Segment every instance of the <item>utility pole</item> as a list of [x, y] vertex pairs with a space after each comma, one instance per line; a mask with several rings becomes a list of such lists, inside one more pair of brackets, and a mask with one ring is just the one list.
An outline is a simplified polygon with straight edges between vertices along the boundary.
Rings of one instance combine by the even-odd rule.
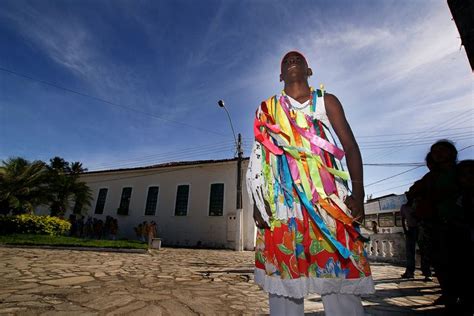
[[238, 136], [237, 149], [238, 156], [237, 165], [237, 189], [236, 204], [236, 208], [237, 210], [242, 209], [242, 159], [243, 153], [242, 146], [241, 135], [239, 132]]
[[243, 220], [242, 197], [242, 158], [243, 154], [241, 134], [238, 134], [238, 139], [236, 139], [234, 130], [231, 118], [223, 100], [219, 100], [218, 105], [226, 111], [232, 131], [237, 151], [237, 180], [236, 205], [235, 216], [231, 215], [235, 221], [235, 251], [243, 251]]

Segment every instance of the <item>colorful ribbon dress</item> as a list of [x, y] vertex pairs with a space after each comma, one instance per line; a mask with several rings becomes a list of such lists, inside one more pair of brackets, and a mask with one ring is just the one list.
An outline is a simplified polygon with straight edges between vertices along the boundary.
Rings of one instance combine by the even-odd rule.
[[[365, 294], [374, 292], [374, 286], [359, 230], [352, 225], [353, 220], [343, 201], [347, 191], [348, 173], [343, 170], [340, 161], [345, 153], [334, 145], [334, 140], [331, 135], [329, 121], [325, 113], [324, 90], [313, 91], [306, 111], [296, 109], [291, 105], [289, 97], [284, 94], [270, 98], [261, 104], [257, 111], [254, 125], [255, 141], [247, 172], [247, 188], [260, 214], [270, 227], [269, 229], [258, 229], [256, 243], [255, 281], [267, 292], [288, 297], [301, 298], [311, 293], [328, 294], [332, 293]], [[272, 213], [270, 217], [265, 207]]]

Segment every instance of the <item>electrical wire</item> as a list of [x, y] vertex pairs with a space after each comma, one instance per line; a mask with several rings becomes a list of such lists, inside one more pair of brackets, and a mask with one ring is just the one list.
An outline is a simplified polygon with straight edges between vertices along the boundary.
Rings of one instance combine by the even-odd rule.
[[[386, 148], [390, 148], [411, 147], [415, 147], [423, 145], [431, 145], [441, 138], [436, 138], [429, 141], [416, 142], [396, 143], [385, 146], [360, 146], [361, 149], [369, 150], [373, 150]], [[473, 139], [473, 137], [471, 136], [463, 136], [465, 137], [449, 138], [452, 140], [456, 142]], [[377, 158], [381, 158], [384, 156], [381, 156]]]
[[[404, 143], [412, 141], [412, 138], [399, 138], [395, 139], [375, 140], [371, 140], [358, 142], [359, 145], [375, 145], [391, 143]], [[474, 135], [474, 129], [473, 131], [461, 132], [446, 134], [442, 135], [445, 137], [461, 137], [470, 135]], [[424, 136], [426, 137], [422, 137], [418, 138], [419, 141], [432, 140], [437, 138], [439, 136]]]
[[194, 129], [213, 134], [226, 137], [226, 135], [221, 132], [218, 132], [178, 121], [169, 119], [135, 108], [131, 106], [110, 101], [96, 96], [90, 95], [86, 93], [77, 91], [60, 85], [55, 83], [50, 82], [43, 80], [36, 79], [30, 76], [14, 71], [5, 68], [0, 65], [0, 71], [39, 83], [46, 85], [75, 94], [117, 107], [141, 114], [170, 123], [176, 124], [188, 127]]
[[153, 154], [139, 157], [136, 157], [128, 159], [116, 160], [104, 163], [97, 164], [94, 166], [109, 166], [118, 164], [123, 163], [138, 163], [160, 159], [169, 157], [184, 153], [193, 154], [203, 149], [208, 149], [221, 148], [222, 146], [226, 146], [233, 145], [233, 143], [227, 142], [221, 142], [219, 143], [209, 144], [196, 147], [193, 147], [180, 150], [170, 151], [162, 153]]
[[413, 182], [409, 182], [407, 183], [393, 187], [382, 190], [371, 192], [371, 194], [373, 194], [387, 191], [402, 187], [404, 187], [408, 185], [413, 184]]
[[[164, 174], [166, 173], [180, 171], [190, 169], [195, 169], [196, 167], [201, 168], [203, 168], [198, 165], [194, 165], [190, 166], [182, 167], [177, 167], [169, 166], [173, 169], [170, 170], [156, 171], [152, 175]], [[140, 178], [144, 176], [142, 173], [141, 175], [125, 176], [109, 179], [105, 180], [108, 181], [116, 181], [128, 179]], [[104, 180], [99, 180], [95, 181], [86, 181], [87, 184], [98, 183], [104, 182]], [[146, 171], [146, 169], [142, 170], [135, 170], [138, 171]]]
[[[472, 108], [462, 112], [452, 117], [441, 124], [436, 125], [427, 130], [422, 132], [412, 140], [414, 142], [425, 134], [428, 133], [434, 133], [433, 137], [443, 137], [439, 135], [444, 129], [451, 128], [453, 124], [459, 124], [466, 121], [465, 119], [463, 122], [463, 116], [472, 111]], [[397, 151], [398, 147], [388, 151], [380, 151], [377, 153], [373, 153], [364, 159], [369, 159], [382, 158], [387, 156]]]
[[[205, 149], [198, 151], [191, 153], [194, 155], [200, 154], [198, 155], [215, 154], [221, 152], [231, 152], [235, 150], [234, 146], [230, 146], [217, 148], [218, 149]], [[153, 160], [153, 164], [163, 163], [175, 160], [179, 160], [184, 159], [189, 157], [190, 153], [185, 153], [183, 154], [177, 154], [173, 156], [168, 156], [164, 158]], [[137, 163], [133, 162], [125, 163], [105, 166], [95, 169], [95, 171], [102, 169], [107, 169], [120, 167], [133, 166], [137, 166]], [[142, 164], [150, 164], [144, 161]]]
[[389, 179], [391, 179], [398, 176], [409, 172], [419, 168], [423, 166], [418, 166], [413, 168], [412, 168], [388, 177], [382, 179], [371, 183], [363, 186], [366, 188], [375, 184], [377, 184]]
[[[411, 171], [419, 168], [423, 166], [418, 166], [413, 168], [412, 168], [388, 177], [371, 183], [363, 186], [365, 187], [372, 186], [372, 185], [377, 184], [386, 180], [393, 178]], [[458, 150], [458, 153], [469, 148], [473, 147], [474, 145], [470, 145], [465, 147], [460, 150]]]

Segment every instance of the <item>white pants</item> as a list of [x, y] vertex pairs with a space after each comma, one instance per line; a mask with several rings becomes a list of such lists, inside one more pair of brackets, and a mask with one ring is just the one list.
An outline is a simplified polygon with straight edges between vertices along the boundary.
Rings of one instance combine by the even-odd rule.
[[270, 316], [287, 316], [285, 315], [291, 316], [296, 315], [294, 316], [304, 315], [304, 298], [299, 298], [301, 299], [296, 298], [286, 297], [273, 294], [269, 294]]
[[[326, 316], [364, 316], [364, 311], [360, 297], [355, 295], [345, 294], [331, 294], [327, 295], [323, 295], [322, 300]], [[304, 315], [304, 298], [299, 299], [281, 296], [273, 294], [269, 294], [270, 316], [297, 316]]]
[[360, 297], [355, 295], [349, 294], [329, 294], [322, 296], [322, 300], [326, 316], [363, 316], [365, 315], [363, 306]]

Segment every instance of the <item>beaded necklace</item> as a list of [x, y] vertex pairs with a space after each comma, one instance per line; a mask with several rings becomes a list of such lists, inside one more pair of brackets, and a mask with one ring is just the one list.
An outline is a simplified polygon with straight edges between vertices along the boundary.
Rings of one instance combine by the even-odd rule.
[[311, 107], [313, 103], [313, 96], [314, 90], [311, 86], [310, 89], [309, 102], [306, 104], [300, 107], [296, 106], [293, 105], [288, 98], [288, 95], [284, 92], [286, 91], [282, 90], [282, 94], [286, 99], [287, 103], [290, 107], [292, 109], [298, 110], [302, 110], [308, 107], [309, 106]]

